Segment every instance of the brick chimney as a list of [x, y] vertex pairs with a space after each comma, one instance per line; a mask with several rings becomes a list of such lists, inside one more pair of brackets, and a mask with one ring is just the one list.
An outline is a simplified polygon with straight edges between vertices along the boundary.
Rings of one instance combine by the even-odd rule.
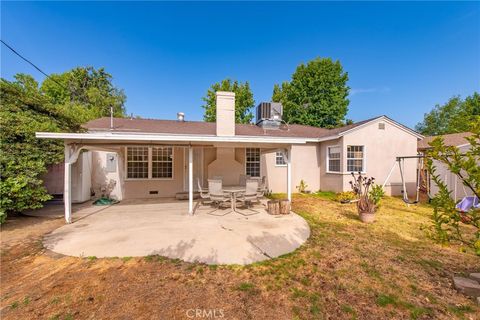
[[216, 132], [217, 136], [235, 136], [235, 92], [216, 91]]

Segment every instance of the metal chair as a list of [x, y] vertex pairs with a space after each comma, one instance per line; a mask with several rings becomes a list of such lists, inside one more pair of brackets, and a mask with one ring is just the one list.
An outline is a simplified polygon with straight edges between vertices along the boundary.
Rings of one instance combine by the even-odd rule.
[[241, 186], [245, 186], [246, 184], [247, 179], [250, 179], [250, 176], [249, 175], [241, 174], [239, 177], [239, 185]]
[[237, 197], [237, 201], [241, 202], [246, 208], [253, 212], [252, 214], [245, 214], [240, 211], [236, 211], [243, 215], [247, 216], [248, 215], [258, 214], [259, 212], [256, 210], [252, 209], [253, 203], [255, 203], [259, 202], [258, 194], [258, 180], [247, 179], [246, 184], [246, 188], [245, 193], [240, 194], [238, 198]]
[[[222, 208], [223, 205], [230, 202], [231, 204], [231, 200], [230, 196], [225, 194], [223, 190], [222, 180], [210, 179], [208, 180], [209, 192], [208, 190], [209, 197], [213, 204], [217, 206], [217, 208], [211, 212], [207, 214], [212, 214], [216, 211]], [[227, 213], [219, 215], [220, 216], [227, 215], [225, 214], [231, 213], [231, 211], [227, 212]]]
[[208, 201], [211, 205], [212, 201], [209, 194], [208, 189], [204, 189], [200, 181], [200, 178], [197, 178], [197, 183], [198, 189], [200, 196], [200, 198], [197, 202], [193, 210], [193, 214], [195, 214], [195, 212], [200, 205], [205, 205]]

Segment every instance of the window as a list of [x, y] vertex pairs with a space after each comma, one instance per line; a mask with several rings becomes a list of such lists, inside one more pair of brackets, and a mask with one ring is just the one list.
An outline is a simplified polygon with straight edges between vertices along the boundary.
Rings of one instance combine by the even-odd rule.
[[140, 179], [144, 179], [148, 178], [148, 147], [127, 147], [127, 178]]
[[347, 146], [347, 171], [350, 172], [364, 172], [364, 146]]
[[173, 166], [172, 147], [152, 147], [152, 178], [173, 178]]
[[260, 149], [258, 148], [246, 148], [246, 175], [248, 175], [252, 177], [260, 177]]
[[286, 164], [286, 162], [284, 157], [284, 153], [282, 152], [276, 152], [275, 160], [276, 166], [285, 166]]
[[326, 171], [333, 172], [340, 172], [341, 160], [340, 161], [341, 150], [340, 146], [331, 146], [333, 147], [328, 147], [328, 170]]
[[147, 147], [140, 146], [136, 147], [126, 147], [127, 159], [126, 167], [127, 175], [127, 179], [169, 179], [173, 178], [173, 147]]

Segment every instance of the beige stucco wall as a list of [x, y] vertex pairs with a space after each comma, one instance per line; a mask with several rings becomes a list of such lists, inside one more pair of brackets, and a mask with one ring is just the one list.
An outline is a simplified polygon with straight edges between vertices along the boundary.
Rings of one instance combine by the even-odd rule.
[[107, 154], [115, 154], [114, 152], [96, 151], [92, 151], [92, 188], [95, 193], [95, 197], [100, 197], [102, 193], [100, 189], [106, 188], [109, 184], [113, 186], [110, 196], [115, 199], [120, 200], [124, 199], [124, 182], [123, 184], [124, 170], [122, 165], [123, 151], [119, 148], [116, 153], [116, 170], [115, 172], [107, 172], [106, 168], [107, 158]]
[[[320, 189], [320, 165], [319, 161], [320, 155], [319, 143], [309, 143], [304, 145], [293, 145], [291, 149], [292, 159], [291, 157], [292, 169], [292, 191], [297, 192], [296, 188], [300, 183], [303, 179], [307, 185], [307, 190], [316, 191]], [[267, 177], [269, 191], [270, 190], [275, 193], [285, 193], [287, 190], [287, 166], [277, 166], [275, 159], [276, 151], [272, 151], [263, 153], [261, 159], [261, 173]]]
[[[179, 192], [183, 192], [184, 188], [184, 152], [182, 147], [173, 147], [173, 165], [174, 167], [172, 179], [149, 179], [137, 180], [125, 179], [125, 198], [129, 199], [134, 198], [150, 198], [173, 197]], [[158, 191], [158, 194], [150, 194], [150, 191]]]
[[[366, 156], [366, 174], [375, 178], [378, 184], [383, 184], [392, 166], [395, 162], [397, 156], [415, 156], [417, 153], [417, 138], [398, 127], [388, 122], [378, 120], [371, 123], [367, 126], [354, 131], [344, 136], [342, 145], [343, 151], [342, 164], [345, 169], [347, 164], [346, 154], [348, 145], [364, 145]], [[405, 162], [405, 171], [404, 175], [408, 194], [413, 196], [416, 188], [417, 159], [407, 159]], [[389, 194], [397, 195], [401, 194], [401, 179], [399, 170], [397, 165], [385, 188], [388, 195]], [[343, 175], [343, 190], [350, 190], [349, 182], [352, 177], [348, 175]], [[385, 130], [378, 129], [378, 125], [379, 121], [385, 123]]]
[[[327, 153], [328, 147], [333, 146], [339, 146], [343, 149], [343, 139], [342, 138], [320, 143], [320, 160], [319, 158], [320, 166], [320, 190], [325, 191], [330, 191], [339, 192], [343, 191], [343, 182], [345, 174], [341, 173], [331, 173], [327, 172]], [[341, 161], [340, 168], [341, 172], [345, 171], [345, 167]]]

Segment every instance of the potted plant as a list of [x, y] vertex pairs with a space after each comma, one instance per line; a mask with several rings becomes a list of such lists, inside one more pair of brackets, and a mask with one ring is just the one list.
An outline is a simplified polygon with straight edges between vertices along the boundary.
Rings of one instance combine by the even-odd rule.
[[355, 194], [357, 195], [358, 201], [356, 202], [359, 215], [361, 221], [365, 223], [372, 223], [375, 219], [376, 204], [370, 193], [372, 187], [375, 179], [373, 177], [367, 178], [369, 177], [363, 176], [360, 171], [357, 176], [352, 172], [353, 181], [350, 181], [350, 184]]

